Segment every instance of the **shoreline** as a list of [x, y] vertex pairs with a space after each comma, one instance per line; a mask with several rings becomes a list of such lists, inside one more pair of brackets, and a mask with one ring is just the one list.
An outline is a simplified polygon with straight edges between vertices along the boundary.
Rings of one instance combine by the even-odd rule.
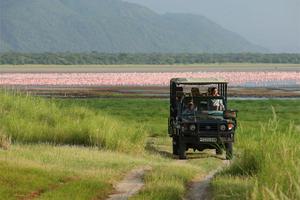
[[[169, 98], [169, 87], [163, 86], [156, 87], [128, 86], [118, 86], [88, 87], [75, 87], [63, 86], [59, 87], [39, 86], [15, 86], [13, 87], [1, 86], [2, 91], [13, 92], [19, 92], [28, 95], [38, 96], [50, 98], [54, 97], [55, 98], [158, 98], [165, 99]], [[282, 88], [251, 88], [233, 87], [229, 87], [228, 98], [235, 99], [260, 99], [273, 98], [283, 99], [300, 98], [300, 88], [296, 87]]]
[[261, 63], [217, 63], [215, 64], [187, 64], [165, 65], [147, 65], [143, 64], [127, 65], [61, 65], [0, 65], [0, 73], [122, 73], [135, 72], [137, 73], [158, 72], [218, 72], [216, 71], [223, 72], [237, 71], [241, 72], [266, 71], [280, 72], [289, 71], [300, 71], [300, 64], [283, 64]]

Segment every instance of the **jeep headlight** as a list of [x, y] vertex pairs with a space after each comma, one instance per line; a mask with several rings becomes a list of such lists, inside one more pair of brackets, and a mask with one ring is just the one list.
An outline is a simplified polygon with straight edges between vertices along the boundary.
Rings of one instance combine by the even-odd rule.
[[195, 124], [191, 124], [189, 127], [190, 131], [195, 131], [196, 129], [196, 125]]
[[234, 128], [234, 124], [230, 123], [228, 125], [228, 130], [232, 130]]
[[220, 124], [220, 129], [221, 131], [225, 131], [227, 127], [225, 126], [227, 125], [222, 124], [221, 126]]

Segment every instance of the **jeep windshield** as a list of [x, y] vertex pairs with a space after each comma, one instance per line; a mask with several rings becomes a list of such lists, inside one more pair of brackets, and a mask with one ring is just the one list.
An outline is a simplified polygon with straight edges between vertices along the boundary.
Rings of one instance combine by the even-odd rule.
[[198, 118], [207, 118], [209, 115], [209, 118], [213, 117], [218, 117], [223, 116], [223, 111], [225, 110], [225, 106], [223, 97], [219, 96], [213, 97], [215, 96], [209, 96], [207, 97], [186, 97], [182, 99], [181, 104], [181, 113], [183, 117], [187, 117], [189, 118], [193, 117]]

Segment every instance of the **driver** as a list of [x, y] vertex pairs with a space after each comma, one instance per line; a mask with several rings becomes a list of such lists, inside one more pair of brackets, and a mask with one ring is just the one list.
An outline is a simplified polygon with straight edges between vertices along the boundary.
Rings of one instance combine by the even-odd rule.
[[194, 104], [193, 102], [189, 102], [186, 109], [183, 111], [183, 114], [194, 114], [197, 110], [197, 109]]

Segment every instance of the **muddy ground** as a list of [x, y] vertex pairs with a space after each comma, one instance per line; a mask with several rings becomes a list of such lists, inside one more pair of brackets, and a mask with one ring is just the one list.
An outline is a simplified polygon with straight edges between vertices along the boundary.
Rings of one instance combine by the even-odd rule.
[[[20, 91], [26, 94], [48, 97], [73, 98], [117, 98], [121, 97], [128, 98], [169, 98], [169, 88], [165, 86], [144, 86], [146, 87], [138, 86], [121, 86], [81, 87], [68, 87], [60, 86], [62, 87], [36, 86], [11, 86], [9, 87], [2, 87], [8, 90], [14, 90]], [[230, 87], [228, 95], [230, 97], [235, 97], [250, 98], [254, 97], [261, 98], [259, 97], [274, 98], [300, 98], [300, 88], [293, 87], [287, 88], [250, 88], [234, 87]]]

